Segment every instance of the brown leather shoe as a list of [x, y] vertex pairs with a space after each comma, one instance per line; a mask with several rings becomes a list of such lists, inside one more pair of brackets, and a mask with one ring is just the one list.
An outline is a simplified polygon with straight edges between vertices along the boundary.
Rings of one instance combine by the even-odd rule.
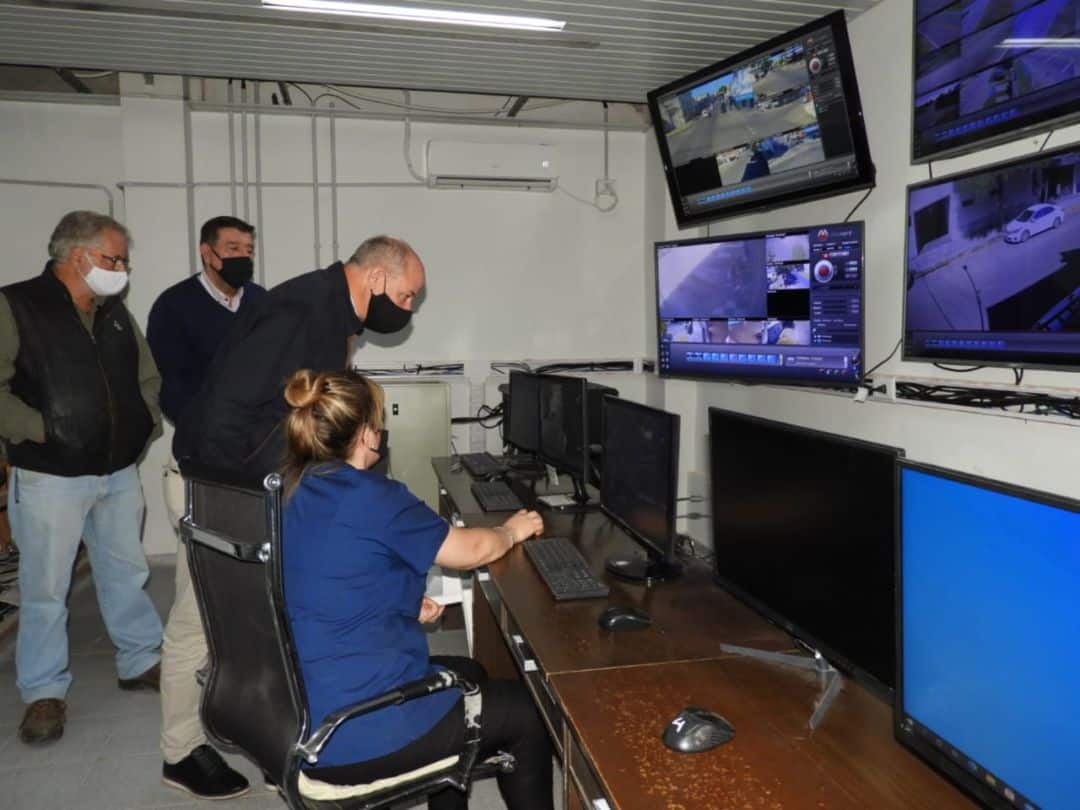
[[160, 691], [160, 663], [153, 665], [153, 666], [141, 674], [129, 679], [118, 679], [118, 684], [119, 688], [130, 691], [137, 690], [145, 690]]
[[54, 741], [60, 738], [63, 733], [66, 713], [66, 704], [64, 700], [50, 698], [33, 701], [27, 708], [19, 728], [19, 737], [22, 742], [29, 744], [40, 744]]

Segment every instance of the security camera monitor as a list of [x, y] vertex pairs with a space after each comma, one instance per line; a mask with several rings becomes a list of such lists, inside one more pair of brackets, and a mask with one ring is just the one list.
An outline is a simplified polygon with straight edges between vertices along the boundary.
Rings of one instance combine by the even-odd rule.
[[895, 480], [898, 449], [784, 423], [710, 407], [709, 412], [713, 538], [717, 581], [767, 618], [885, 696], [895, 685]]
[[967, 151], [1035, 129], [1055, 127], [1080, 117], [1080, 3], [1068, 0], [915, 0], [914, 104], [912, 149], [914, 161], [924, 161]]
[[853, 388], [863, 371], [863, 222], [853, 222], [655, 244], [658, 315], [658, 374], [664, 376]]
[[923, 465], [903, 464], [900, 481], [898, 593], [899, 663], [894, 715], [896, 738], [978, 800], [981, 806], [995, 810], [1071, 810], [1077, 807], [1077, 765], [1080, 761], [1080, 693], [1077, 687], [1080, 651], [1074, 640], [1080, 625], [1080, 502]]
[[508, 443], [519, 450], [528, 453], [535, 453], [539, 447], [539, 376], [519, 371], [510, 371], [509, 410], [505, 439]]
[[907, 195], [907, 266], [904, 323], [904, 359], [1074, 370], [1080, 367], [1080, 147], [1068, 147], [909, 187]]
[[843, 11], [836, 12], [648, 93], [648, 101], [675, 214], [680, 226], [873, 186], [874, 176]]

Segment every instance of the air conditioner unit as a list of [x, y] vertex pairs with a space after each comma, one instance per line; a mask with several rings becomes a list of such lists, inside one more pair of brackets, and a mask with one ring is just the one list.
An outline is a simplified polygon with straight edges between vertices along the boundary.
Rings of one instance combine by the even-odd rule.
[[426, 145], [427, 183], [432, 188], [457, 189], [495, 189], [551, 192], [557, 187], [558, 178], [555, 170], [554, 149], [548, 145], [521, 143], [490, 143], [429, 140]]

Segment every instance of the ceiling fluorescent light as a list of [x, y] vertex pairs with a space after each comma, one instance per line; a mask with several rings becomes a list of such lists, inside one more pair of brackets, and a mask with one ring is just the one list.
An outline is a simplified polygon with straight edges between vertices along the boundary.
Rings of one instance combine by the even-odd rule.
[[343, 0], [262, 0], [262, 6], [287, 10], [338, 14], [378, 19], [536, 31], [562, 31], [566, 25], [565, 21], [544, 18], [468, 12], [452, 10], [347, 2]]
[[1004, 48], [1080, 48], [1080, 38], [1007, 38], [1000, 43], [998, 47]]

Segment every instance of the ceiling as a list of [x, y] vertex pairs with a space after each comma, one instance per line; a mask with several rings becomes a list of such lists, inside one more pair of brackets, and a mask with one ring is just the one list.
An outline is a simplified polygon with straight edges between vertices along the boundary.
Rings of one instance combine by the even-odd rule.
[[0, 0], [0, 53], [5, 63], [82, 70], [101, 70], [516, 95], [534, 97], [642, 102], [649, 90], [841, 7], [851, 18], [878, 0], [491, 0], [387, 0], [402, 5], [557, 18], [567, 22], [564, 32], [551, 34], [374, 21], [359, 18], [263, 9], [258, 0]]

